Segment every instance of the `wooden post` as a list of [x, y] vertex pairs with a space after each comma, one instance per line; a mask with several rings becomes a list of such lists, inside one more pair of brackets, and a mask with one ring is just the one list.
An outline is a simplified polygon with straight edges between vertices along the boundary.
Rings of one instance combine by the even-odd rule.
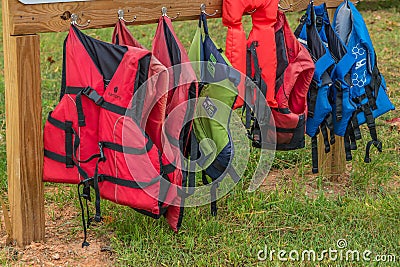
[[[322, 136], [323, 135], [319, 134], [318, 139], [318, 153], [319, 169], [319, 173], [324, 176], [328, 177], [332, 180], [335, 180], [341, 175], [345, 172], [346, 168], [345, 154], [344, 147], [344, 138], [339, 136], [335, 136], [335, 144], [331, 146], [331, 150], [329, 153], [325, 153], [325, 148]], [[335, 12], [335, 8], [328, 8], [328, 14], [332, 22]]]
[[8, 12], [8, 1], [3, 0], [3, 25], [5, 84], [6, 123], [7, 155], [8, 193], [10, 206], [12, 227], [12, 238], [20, 246], [28, 244], [33, 240], [44, 240], [44, 225], [45, 221], [44, 210], [44, 196], [42, 178], [43, 155], [41, 103], [40, 48], [39, 35], [11, 36], [9, 29], [10, 23]]

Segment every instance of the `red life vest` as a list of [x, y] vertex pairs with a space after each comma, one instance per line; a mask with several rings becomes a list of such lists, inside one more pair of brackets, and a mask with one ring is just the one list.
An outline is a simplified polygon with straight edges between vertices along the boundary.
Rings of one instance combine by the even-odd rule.
[[306, 48], [304, 48], [296, 38], [291, 29], [283, 12], [278, 11], [277, 20], [275, 27], [275, 36], [278, 62], [276, 76], [275, 98], [279, 107], [271, 109], [275, 122], [276, 130], [277, 150], [290, 150], [304, 147], [305, 143], [305, 126], [307, 110], [307, 95], [314, 72], [315, 66]]
[[[175, 168], [162, 163], [166, 161], [151, 139], [140, 126], [140, 119], [143, 113], [149, 113], [143, 100], [132, 97], [147, 79], [151, 60], [151, 53], [143, 49], [127, 46], [112, 45], [92, 38], [82, 33], [72, 25], [64, 45], [64, 62], [61, 100], [47, 120], [44, 131], [44, 181], [80, 184], [84, 184], [83, 197], [90, 199], [89, 187], [94, 186], [96, 194], [96, 213], [95, 220], [99, 221], [101, 216], [99, 206], [100, 196], [119, 204], [130, 206], [143, 213], [157, 218], [164, 214], [168, 205], [177, 197], [177, 190], [169, 185], [168, 180], [174, 184], [176, 180], [168, 178], [169, 173], [174, 173]], [[169, 220], [172, 228], [177, 230], [178, 219], [174, 222]], [[83, 245], [88, 245], [86, 235]]]
[[[242, 73], [246, 73], [246, 50], [252, 43], [256, 43], [256, 50], [259, 57], [259, 64], [261, 71], [261, 75], [267, 86], [266, 99], [269, 107], [274, 108], [278, 106], [274, 96], [277, 62], [275, 42], [275, 32], [274, 27], [276, 20], [276, 13], [278, 9], [278, 4], [279, 0], [223, 0], [223, 11], [222, 20], [224, 25], [228, 27], [226, 42], [226, 55], [233, 67]], [[247, 40], [242, 23], [242, 16], [246, 13], [250, 13], [252, 18], [252, 29]], [[234, 108], [242, 107], [245, 93], [244, 80], [243, 78], [239, 88], [239, 97], [235, 103]]]
[[[161, 137], [162, 129], [166, 115], [168, 75], [166, 67], [160, 63], [156, 57], [152, 56], [150, 60], [150, 65], [148, 75], [149, 80], [147, 81], [148, 85], [146, 88], [146, 98], [144, 101], [144, 110], [149, 111], [149, 114], [142, 114], [142, 120], [141, 127], [144, 128], [156, 146], [162, 151]], [[125, 45], [145, 49], [133, 36], [125, 24], [124, 20], [119, 20], [115, 26], [112, 37], [112, 43], [120, 45]]]
[[[152, 50], [153, 54], [164, 66], [168, 68], [169, 78], [169, 87], [166, 111], [166, 120], [162, 136], [163, 140], [163, 152], [170, 163], [177, 165], [175, 171], [168, 176], [176, 185], [185, 187], [189, 184], [190, 187], [194, 187], [194, 172], [190, 172], [182, 171], [184, 161], [184, 157], [188, 157], [192, 130], [192, 125], [191, 121], [193, 117], [195, 108], [195, 102], [198, 96], [198, 91], [197, 78], [189, 60], [186, 50], [175, 34], [171, 21], [167, 16], [161, 16], [158, 25], [155, 36], [152, 43]], [[174, 230], [178, 230], [181, 224], [183, 216], [185, 196], [177, 193], [177, 196], [172, 205], [168, 209], [165, 215], [168, 222], [172, 225], [176, 223]], [[183, 192], [179, 186], [176, 190]]]
[[[256, 103], [263, 103], [265, 92], [268, 89], [260, 74], [262, 70], [259, 63], [261, 57], [256, 49], [256, 45], [253, 42], [248, 49], [248, 60], [247, 58], [248, 69], [253, 69], [249, 74], [260, 90], [262, 94], [255, 94], [255, 109], [256, 117], [252, 126], [250, 127], [248, 120], [245, 126], [251, 129], [250, 136], [253, 141], [253, 145], [257, 147], [267, 147], [272, 148], [275, 144], [277, 150], [294, 150], [305, 146], [305, 126], [307, 106], [307, 95], [309, 86], [312, 80], [315, 67], [313, 62], [307, 50], [299, 43], [291, 30], [283, 12], [278, 11], [276, 20], [275, 29], [276, 55], [278, 62], [276, 70], [276, 81], [274, 90], [269, 90], [274, 93], [274, 97], [277, 103], [277, 107], [271, 107], [271, 112], [273, 120], [268, 119], [269, 114], [268, 110], [263, 112], [265, 107]], [[252, 88], [247, 88], [248, 92], [247, 95], [252, 95]], [[267, 140], [262, 140], [261, 136]], [[247, 119], [251, 117], [247, 115]]]

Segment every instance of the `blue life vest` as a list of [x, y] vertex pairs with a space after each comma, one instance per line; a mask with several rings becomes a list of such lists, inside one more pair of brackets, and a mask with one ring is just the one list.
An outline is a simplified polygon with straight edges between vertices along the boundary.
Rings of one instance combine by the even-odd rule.
[[350, 99], [351, 75], [351, 70], [355, 62], [355, 58], [350, 51], [347, 51], [346, 47], [332, 28], [325, 4], [318, 5], [320, 6], [315, 6], [316, 24], [321, 40], [325, 43], [332, 56], [335, 61], [335, 67], [332, 71], [331, 76], [333, 83], [333, 93], [332, 100], [334, 116], [333, 115], [334, 129], [334, 133], [339, 136], [344, 136], [349, 122], [356, 108], [356, 104]]
[[309, 89], [308, 102], [308, 115], [306, 125], [306, 132], [312, 139], [312, 147], [313, 173], [318, 173], [318, 159], [317, 138], [317, 134], [321, 131], [324, 137], [325, 148], [325, 152], [330, 152], [330, 144], [334, 143], [334, 135], [331, 133], [331, 139], [329, 142], [327, 129], [333, 130], [332, 106], [329, 99], [332, 95], [332, 80], [331, 76], [335, 66], [335, 61], [324, 42], [319, 35], [316, 24], [314, 7], [311, 3], [307, 9], [306, 13], [301, 19], [300, 24], [296, 29], [295, 34], [299, 41], [308, 49], [315, 64], [315, 72]]
[[356, 63], [352, 66], [351, 73], [352, 87], [350, 91], [350, 97], [357, 104], [357, 109], [352, 120], [352, 125], [349, 129], [349, 135], [344, 137], [347, 143], [346, 152], [346, 158], [351, 160], [351, 153], [348, 143], [351, 136], [358, 138], [362, 137], [358, 126], [366, 122], [368, 126], [372, 140], [368, 142], [364, 162], [370, 162], [369, 151], [372, 144], [381, 152], [382, 150], [382, 143], [378, 140], [375, 123], [375, 119], [385, 113], [395, 108], [389, 99], [386, 92], [386, 84], [384, 78], [380, 73], [377, 64], [376, 55], [365, 23], [362, 16], [353, 4], [349, 1], [345, 0], [336, 10], [333, 21], [333, 27], [338, 35], [356, 59]]

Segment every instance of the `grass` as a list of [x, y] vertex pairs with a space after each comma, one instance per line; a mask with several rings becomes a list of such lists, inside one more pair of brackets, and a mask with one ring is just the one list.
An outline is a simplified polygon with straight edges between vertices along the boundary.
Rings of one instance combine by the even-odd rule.
[[[394, 111], [377, 120], [379, 133], [384, 144], [384, 151], [379, 154], [374, 150], [373, 161], [369, 164], [363, 163], [363, 149], [368, 138], [364, 127], [364, 138], [354, 156], [348, 182], [341, 184], [340, 192], [329, 193], [336, 183], [322, 177], [311, 177], [307, 174], [310, 168], [310, 146], [298, 151], [277, 153], [274, 166], [289, 173], [278, 178], [278, 185], [272, 189], [263, 187], [252, 193], [246, 192], [247, 181], [242, 182], [218, 202], [219, 210], [216, 218], [210, 215], [209, 206], [186, 208], [183, 226], [179, 234], [174, 234], [163, 220], [155, 220], [139, 214], [128, 208], [103, 201], [103, 214], [112, 219], [97, 228], [90, 228], [98, 235], [107, 235], [111, 231], [112, 248], [116, 256], [116, 264], [122, 266], [184, 266], [188, 265], [205, 266], [288, 266], [286, 262], [274, 261], [259, 262], [256, 254], [266, 246], [270, 249], [300, 250], [313, 249], [320, 252], [325, 249], [335, 249], [337, 239], [346, 239], [349, 249], [363, 251], [367, 249], [376, 254], [395, 254], [398, 261], [390, 266], [397, 266], [400, 259], [400, 154], [399, 147], [400, 133], [388, 125], [385, 120], [400, 116], [399, 111]], [[359, 5], [371, 33], [379, 61], [379, 66], [387, 81], [390, 97], [396, 106], [400, 106], [400, 49], [400, 17], [398, 0], [388, 1], [367, 1]], [[41, 59], [43, 118], [54, 107], [58, 99], [62, 59], [62, 43], [66, 33], [41, 34]], [[0, 174], [2, 191], [6, 191], [6, 162], [5, 145], [3, 60], [0, 60]], [[175, 29], [183, 44], [188, 47], [195, 30], [196, 21], [188, 22], [174, 22]], [[133, 33], [146, 47], [151, 47], [151, 41], [156, 25], [130, 27]], [[215, 40], [223, 46], [226, 30], [219, 19], [209, 20], [210, 32]], [[45, 194], [48, 200], [58, 200], [60, 206], [73, 203], [78, 208], [76, 195], [74, 190], [67, 194]], [[331, 262], [324, 260], [319, 266], [339, 265], [344, 266], [378, 266], [378, 262]], [[110, 41], [112, 29], [85, 31], [91, 36]], [[300, 14], [291, 12], [288, 16], [293, 29]], [[315, 266], [315, 262], [295, 263], [301, 266]], [[254, 156], [249, 161], [249, 168], [254, 168], [256, 160]], [[0, 254], [0, 261], [5, 264], [10, 262]], [[251, 21], [246, 17], [245, 23], [247, 31]], [[0, 58], [4, 57], [0, 46]]]

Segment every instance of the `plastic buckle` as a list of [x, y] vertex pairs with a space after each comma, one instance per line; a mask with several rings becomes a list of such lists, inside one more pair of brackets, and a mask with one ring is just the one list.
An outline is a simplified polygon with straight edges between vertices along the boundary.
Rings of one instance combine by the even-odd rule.
[[90, 94], [92, 90], [95, 90], [89, 86], [88, 86], [82, 90], [82, 92], [84, 95], [89, 96], [89, 94]]
[[323, 24], [323, 18], [318, 16], [316, 18], [316, 23], [317, 27], [321, 27]]
[[100, 152], [100, 161], [104, 161], [106, 159], [104, 155], [103, 147], [103, 143], [101, 142], [98, 143], [98, 144]]
[[98, 94], [95, 90], [92, 90], [89, 95], [88, 97], [94, 101], [96, 105], [101, 105], [103, 102], [103, 97]]
[[97, 93], [98, 92], [89, 86], [83, 90], [83, 94], [87, 96], [90, 99], [94, 101], [96, 105], [101, 105], [103, 102], [103, 97]]
[[338, 91], [342, 91], [342, 83], [341, 82], [337, 80], [335, 83], [335, 87]]

